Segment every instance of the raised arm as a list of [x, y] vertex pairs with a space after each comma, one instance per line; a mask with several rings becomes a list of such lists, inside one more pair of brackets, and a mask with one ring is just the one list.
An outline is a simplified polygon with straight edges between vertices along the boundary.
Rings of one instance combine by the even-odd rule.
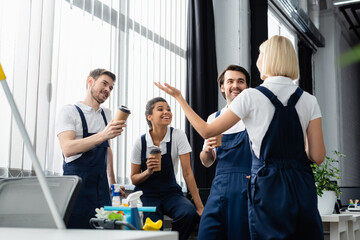
[[199, 116], [195, 112], [188, 104], [184, 98], [179, 90], [171, 86], [166, 83], [162, 84], [154, 82], [156, 86], [176, 99], [179, 103], [183, 110], [187, 118], [191, 124], [200, 135], [205, 139], [215, 136], [225, 131], [237, 123], [241, 119], [237, 115], [230, 110], [227, 110], [225, 113], [218, 117], [212, 122], [208, 124]]

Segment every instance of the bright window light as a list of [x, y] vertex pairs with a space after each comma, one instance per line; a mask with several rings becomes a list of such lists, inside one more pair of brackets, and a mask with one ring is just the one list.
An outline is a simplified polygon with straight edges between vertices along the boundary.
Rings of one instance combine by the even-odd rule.
[[344, 1], [335, 1], [334, 0], [333, 5], [340, 6], [338, 5], [343, 5], [347, 4], [360, 2], [360, 0], [348, 0]]

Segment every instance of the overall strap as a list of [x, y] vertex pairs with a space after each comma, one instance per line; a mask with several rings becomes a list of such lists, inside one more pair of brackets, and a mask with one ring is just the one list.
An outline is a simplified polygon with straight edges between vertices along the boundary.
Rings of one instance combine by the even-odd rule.
[[215, 115], [215, 119], [216, 118], [220, 115], [221, 111], [222, 110], [218, 110]]
[[88, 135], [88, 129], [85, 117], [81, 109], [76, 105], [74, 105], [78, 111], [79, 112], [82, 123], [83, 131], [83, 137], [89, 136]]
[[303, 90], [302, 89], [298, 87], [295, 92], [291, 95], [288, 101], [288, 106], [295, 106], [299, 99], [303, 93]]
[[256, 89], [263, 93], [273, 104], [276, 107], [274, 108], [279, 108], [284, 107], [282, 103], [278, 100], [277, 96], [273, 94], [270, 90], [262, 86], [258, 86], [257, 88], [256, 86]]
[[170, 127], [170, 140], [171, 141], [167, 142], [167, 153], [170, 154], [171, 157], [171, 151], [172, 139], [172, 135], [174, 128], [172, 127]]
[[[141, 155], [142, 157], [146, 157], [146, 148], [147, 146], [146, 141], [146, 137], [145, 139], [146, 134], [143, 134], [141, 137], [141, 146], [142, 144], [141, 151]], [[171, 126], [170, 131], [170, 140], [167, 144], [167, 153], [170, 153], [171, 156], [171, 144], [173, 128]]]
[[105, 128], [107, 126], [107, 122], [104, 111], [102, 110], [104, 109], [101, 109], [101, 113], [105, 123]]
[[147, 147], [145, 135], [147, 134], [143, 134], [141, 137], [141, 146], [142, 144], [141, 153], [141, 158], [146, 158], [146, 147]]

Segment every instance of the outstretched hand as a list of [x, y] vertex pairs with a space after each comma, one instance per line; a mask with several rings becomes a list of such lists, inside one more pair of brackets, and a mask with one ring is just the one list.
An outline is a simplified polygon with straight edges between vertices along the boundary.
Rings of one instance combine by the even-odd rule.
[[165, 92], [175, 98], [177, 98], [181, 96], [182, 96], [180, 90], [177, 89], [173, 87], [166, 83], [165, 82], [163, 86], [160, 82], [154, 82], [154, 83], [157, 87]]
[[207, 126], [206, 122], [197, 115], [184, 98], [179, 90], [173, 87], [166, 83], [163, 84], [163, 85], [159, 82], [154, 82], [155, 85], [160, 89], [175, 98], [176, 100], [180, 105], [189, 121], [196, 130], [203, 138], [208, 138], [206, 137], [211, 135], [204, 135], [204, 130], [205, 132]]

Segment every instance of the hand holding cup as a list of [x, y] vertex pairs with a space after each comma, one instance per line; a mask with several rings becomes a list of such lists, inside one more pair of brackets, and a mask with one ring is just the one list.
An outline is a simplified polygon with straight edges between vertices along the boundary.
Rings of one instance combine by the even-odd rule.
[[221, 147], [222, 145], [222, 134], [220, 134], [216, 136], [216, 144], [213, 146], [217, 147]]
[[156, 159], [158, 163], [157, 168], [156, 166], [153, 170], [154, 172], [157, 171], [161, 171], [161, 150], [159, 148], [155, 148], [151, 150], [150, 155], [151, 156], [155, 157], [153, 158]]

